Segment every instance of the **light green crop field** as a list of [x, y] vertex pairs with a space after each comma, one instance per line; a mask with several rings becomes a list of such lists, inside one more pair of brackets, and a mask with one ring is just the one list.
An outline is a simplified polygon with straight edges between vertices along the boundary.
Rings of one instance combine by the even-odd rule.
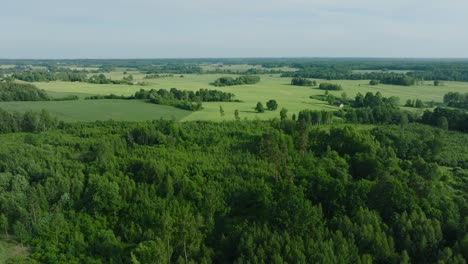
[[158, 105], [148, 103], [137, 100], [78, 100], [76, 101], [57, 101], [35, 102], [4, 102], [0, 103], [0, 108], [21, 112], [30, 110], [35, 111], [39, 111], [45, 108], [52, 115], [63, 121], [89, 121], [100, 120], [139, 121], [161, 119], [168, 119], [181, 120], [192, 113], [191, 112], [168, 106]]
[[[136, 72], [126, 72], [133, 75], [135, 80], [148, 82], [148, 86], [132, 85], [99, 85], [95, 84], [62, 82], [35, 83], [36, 86], [49, 92], [55, 97], [75, 94], [82, 98], [94, 94], [102, 94], [131, 95], [140, 89], [166, 89], [175, 88], [195, 91], [201, 88], [210, 89], [215, 89], [233, 93], [240, 102], [203, 103], [204, 110], [194, 112], [190, 112], [167, 106], [163, 106], [145, 103], [141, 101], [113, 100], [85, 100], [57, 102], [0, 102], [0, 107], [9, 110], [23, 111], [28, 109], [37, 110], [44, 108], [62, 120], [70, 121], [115, 119], [116, 120], [143, 120], [165, 118], [185, 121], [190, 120], [234, 120], [234, 110], [239, 109], [241, 119], [268, 119], [279, 116], [279, 110], [283, 107], [287, 109], [289, 116], [304, 109], [321, 110], [337, 110], [337, 107], [328, 105], [326, 102], [310, 99], [311, 95], [323, 94], [325, 92], [314, 87], [290, 86], [291, 78], [282, 78], [277, 75], [261, 75], [261, 81], [254, 85], [244, 85], [225, 87], [215, 87], [210, 85], [214, 80], [227, 74], [186, 74], [181, 78], [179, 73], [171, 77], [143, 80], [145, 74]], [[374, 93], [380, 91], [384, 97], [395, 96], [400, 97], [400, 104], [403, 105], [407, 99], [420, 99], [426, 102], [442, 102], [443, 95], [451, 91], [464, 93], [468, 91], [468, 83], [458, 82], [444, 82], [442, 86], [433, 86], [431, 82], [413, 86], [380, 85], [372, 86], [368, 85], [368, 80], [342, 80], [330, 81], [316, 80], [320, 82], [327, 82], [341, 84], [344, 91], [330, 91], [330, 93], [338, 97], [344, 92], [352, 99], [358, 92], [364, 94], [369, 91]], [[258, 100], [264, 104], [271, 99], [275, 99], [279, 105], [278, 110], [261, 113], [255, 113], [254, 108]], [[113, 79], [120, 79], [124, 76], [123, 70], [111, 72]], [[225, 115], [221, 116], [219, 106], [223, 108]]]

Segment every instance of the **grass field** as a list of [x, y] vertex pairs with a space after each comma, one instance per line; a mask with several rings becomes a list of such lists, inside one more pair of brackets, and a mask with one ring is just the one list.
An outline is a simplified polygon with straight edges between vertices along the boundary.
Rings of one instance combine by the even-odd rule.
[[10, 241], [0, 240], [0, 264], [3, 264], [10, 260], [10, 263], [15, 263], [16, 261], [20, 261], [27, 257], [29, 253], [28, 252], [28, 248], [24, 247]]
[[[291, 78], [282, 78], [277, 75], [261, 75], [261, 82], [254, 85], [245, 85], [225, 87], [214, 87], [208, 84], [226, 74], [185, 74], [183, 78], [178, 75], [163, 78], [144, 80], [144, 74], [134, 71], [127, 73], [132, 74], [136, 80], [148, 82], [148, 86], [132, 85], [100, 85], [84, 83], [57, 82], [41, 83], [35, 83], [38, 87], [47, 90], [54, 98], [74, 94], [81, 98], [95, 94], [104, 94], [130, 95], [141, 89], [166, 89], [175, 88], [195, 91], [201, 88], [214, 89], [234, 93], [241, 102], [203, 103], [204, 110], [194, 112], [183, 111], [172, 107], [149, 104], [139, 101], [113, 100], [97, 100], [89, 101], [85, 100], [56, 102], [0, 102], [0, 108], [17, 111], [46, 109], [61, 120], [69, 121], [114, 119], [119, 120], [135, 120], [158, 119], [162, 117], [185, 121], [190, 120], [234, 120], [234, 110], [239, 109], [241, 118], [256, 119], [267, 119], [279, 116], [279, 110], [283, 107], [289, 110], [289, 115], [304, 109], [334, 110], [338, 108], [329, 105], [325, 102], [308, 98], [312, 95], [322, 94], [325, 92], [316, 88], [295, 86], [289, 85]], [[441, 102], [444, 94], [450, 91], [457, 92], [468, 92], [468, 83], [458, 82], [444, 82], [443, 86], [433, 86], [431, 81], [421, 85], [411, 86], [380, 85], [370, 86], [367, 80], [344, 80], [330, 81], [316, 80], [320, 82], [328, 82], [342, 84], [343, 91], [331, 91], [330, 94], [340, 97], [344, 91], [349, 98], [353, 98], [359, 92], [363, 94], [369, 91], [374, 92], [380, 91], [384, 97], [395, 96], [399, 97], [402, 105], [409, 99], [420, 99], [426, 102], [432, 101]], [[271, 99], [276, 99], [280, 107], [276, 111], [259, 114], [253, 110], [258, 101], [264, 103]], [[124, 76], [122, 70], [108, 74], [114, 79], [120, 79]], [[225, 112], [225, 117], [221, 116], [219, 110], [220, 104]]]
[[127, 120], [136, 121], [160, 119], [159, 118], [181, 120], [192, 113], [191, 112], [167, 106], [151, 104], [136, 100], [79, 100], [75, 101], [58, 101], [36, 102], [6, 102], [0, 103], [0, 108], [21, 112], [29, 110], [38, 111], [45, 109], [60, 120], [67, 121], [75, 121], [114, 120]]

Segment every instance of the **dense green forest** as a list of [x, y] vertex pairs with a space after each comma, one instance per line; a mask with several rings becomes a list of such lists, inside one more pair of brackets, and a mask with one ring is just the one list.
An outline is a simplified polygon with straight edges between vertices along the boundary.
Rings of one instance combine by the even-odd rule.
[[85, 74], [78, 72], [57, 72], [41, 71], [37, 70], [35, 71], [30, 71], [20, 72], [12, 74], [12, 77], [16, 79], [28, 82], [46, 82], [59, 80], [64, 81], [76, 82], [77, 81], [81, 82], [87, 80], [87, 76]]
[[445, 94], [443, 98], [443, 102], [449, 106], [454, 107], [466, 109], [468, 109], [468, 93], [464, 93], [464, 94], [457, 92], [450, 92], [446, 94]]
[[407, 86], [414, 85], [418, 79], [404, 74], [394, 73], [380, 72], [358, 73], [354, 73], [350, 70], [338, 71], [333, 71], [332, 69], [320, 68], [314, 68], [310, 69], [306, 69], [294, 72], [287, 72], [280, 75], [283, 77], [306, 78], [317, 78], [331, 80], [365, 80], [370, 79], [375, 81], [370, 84], [374, 85], [377, 83], [373, 83], [377, 80], [381, 83], [385, 84], [389, 84]]
[[[5, 236], [9, 235], [31, 248], [30, 260], [48, 263], [370, 263], [465, 263], [468, 258], [468, 219], [467, 186], [468, 168], [468, 134], [412, 123], [384, 126], [330, 126], [328, 121], [307, 123], [302, 116], [295, 122], [283, 110], [280, 119], [268, 121], [198, 122], [177, 123], [172, 121], [132, 122], [57, 123], [53, 121], [48, 129], [15, 131], [44, 131], [40, 133], [16, 133], [0, 135], [0, 232]], [[369, 95], [364, 104], [372, 105], [377, 95]]]
[[320, 83], [319, 87], [318, 88], [322, 90], [327, 90], [338, 91], [343, 90], [342, 86], [338, 84], [324, 83]]
[[315, 80], [311, 80], [304, 78], [292, 78], [291, 83], [291, 85], [302, 86], [313, 86], [317, 85], [317, 82]]
[[46, 91], [39, 89], [33, 85], [29, 84], [16, 83], [12, 82], [0, 82], [0, 101], [45, 101], [50, 100], [49, 96], [47, 95]]
[[84, 73], [80, 71], [69, 70], [68, 72], [54, 72], [39, 70], [27, 70], [29, 71], [13, 73], [10, 77], [19, 80], [29, 82], [45, 82], [56, 81], [79, 82], [84, 82], [96, 84], [134, 84], [132, 75], [129, 75], [120, 80], [113, 80], [106, 77], [103, 73], [93, 75], [89, 77]]
[[260, 77], [256, 76], [250, 76], [246, 75], [244, 76], [240, 76], [236, 78], [228, 77], [223, 77], [219, 78], [212, 83], [212, 85], [217, 86], [230, 86], [237, 85], [254, 84], [260, 82]]

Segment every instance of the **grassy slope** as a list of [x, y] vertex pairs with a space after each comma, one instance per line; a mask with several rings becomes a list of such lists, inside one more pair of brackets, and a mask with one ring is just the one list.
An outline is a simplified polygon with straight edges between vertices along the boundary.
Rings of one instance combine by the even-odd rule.
[[[130, 95], [140, 89], [146, 89], [175, 88], [194, 91], [201, 88], [216, 89], [234, 93], [238, 99], [243, 101], [239, 103], [204, 103], [204, 110], [192, 113], [162, 106], [150, 105], [135, 101], [112, 101], [102, 100], [91, 102], [82, 100], [73, 102], [9, 103], [0, 103], [0, 107], [11, 110], [38, 109], [45, 108], [61, 119], [70, 121], [77, 120], [107, 119], [111, 118], [119, 120], [140, 120], [167, 117], [167, 114], [172, 115], [179, 120], [233, 120], [235, 108], [239, 110], [241, 118], [256, 119], [267, 119], [279, 116], [279, 110], [283, 107], [289, 110], [290, 115], [304, 109], [333, 110], [338, 109], [321, 101], [308, 98], [312, 95], [325, 93], [315, 88], [294, 86], [289, 85], [291, 78], [281, 78], [277, 75], [262, 75], [260, 83], [253, 85], [246, 85], [226, 87], [212, 87], [209, 83], [224, 75], [220, 74], [198, 75], [185, 74], [183, 78], [176, 76], [157, 79], [143, 80], [144, 74], [133, 71], [128, 71], [136, 80], [148, 82], [149, 86], [129, 85], [98, 85], [94, 84], [61, 82], [36, 83], [37, 86], [50, 92], [54, 96], [76, 94], [81, 97], [92, 94], [105, 94]], [[349, 80], [325, 81], [343, 85], [344, 91], [333, 91], [329, 93], [339, 97], [345, 91], [349, 98], [353, 98], [359, 91], [364, 94], [368, 91], [375, 92], [380, 91], [385, 97], [392, 96], [398, 96], [402, 105], [408, 99], [414, 99], [418, 98], [424, 101], [432, 101], [441, 102], [444, 94], [450, 91], [466, 92], [468, 88], [468, 83], [456, 82], [444, 82], [444, 86], [434, 87], [430, 81], [422, 85], [408, 87], [391, 85], [384, 85], [370, 86], [366, 80], [353, 81]], [[279, 107], [277, 111], [260, 114], [255, 113], [254, 108], [258, 100], [264, 104], [268, 99], [274, 99], [278, 101]], [[106, 74], [113, 79], [122, 79], [124, 75], [122, 70]], [[221, 117], [219, 110], [220, 104], [225, 112], [225, 116]]]

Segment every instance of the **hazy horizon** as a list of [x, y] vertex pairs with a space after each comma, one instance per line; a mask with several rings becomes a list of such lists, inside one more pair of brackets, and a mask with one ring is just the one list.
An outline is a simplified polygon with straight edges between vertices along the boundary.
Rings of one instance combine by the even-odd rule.
[[347, 1], [341, 0], [292, 0], [288, 1], [270, 0], [225, 2], [210, 0], [191, 1], [183, 0], [166, 1], [134, 0], [98, 1], [84, 0], [80, 2], [19, 0], [3, 3], [0, 21], [3, 26], [0, 44], [0, 58], [7, 59], [146, 59], [251, 58], [391, 58], [414, 59], [455, 59], [468, 58], [468, 34], [464, 33], [468, 24], [468, 2], [460, 0], [435, 1], [409, 0], [378, 1], [364, 0]]

